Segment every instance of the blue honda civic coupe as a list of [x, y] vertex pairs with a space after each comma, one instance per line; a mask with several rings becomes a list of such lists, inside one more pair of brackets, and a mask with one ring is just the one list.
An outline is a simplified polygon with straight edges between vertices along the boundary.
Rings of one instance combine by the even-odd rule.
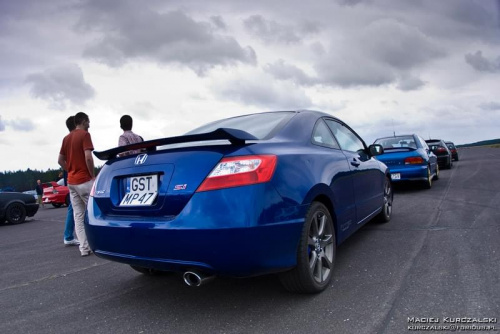
[[[198, 286], [218, 276], [241, 277], [278, 273], [285, 288], [294, 292], [313, 293], [325, 290], [332, 278], [337, 246], [373, 217], [385, 223], [391, 219], [393, 196], [389, 169], [373, 157], [384, 152], [380, 145], [368, 146], [347, 124], [328, 114], [315, 111], [281, 111], [253, 114], [216, 121], [196, 129], [183, 136], [152, 140], [94, 153], [99, 159], [107, 160], [94, 184], [88, 206], [89, 219], [86, 228], [90, 246], [97, 256], [126, 264], [145, 275], [164, 271], [181, 273], [187, 285]], [[116, 157], [120, 153], [132, 150], [142, 150], [139, 154]]]
[[432, 186], [432, 181], [439, 178], [439, 167], [437, 161], [437, 157], [429, 148], [425, 140], [415, 134], [410, 135], [401, 135], [376, 139], [374, 143], [382, 146], [385, 152], [376, 158], [388, 166], [391, 172], [391, 178], [393, 182], [408, 181], [417, 181], [421, 183], [425, 189], [430, 189]]

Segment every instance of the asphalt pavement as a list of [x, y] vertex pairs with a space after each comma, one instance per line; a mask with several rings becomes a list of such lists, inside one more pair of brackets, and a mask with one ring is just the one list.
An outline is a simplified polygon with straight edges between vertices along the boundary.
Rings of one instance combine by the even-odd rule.
[[63, 245], [63, 231], [66, 208], [41, 207], [37, 214], [20, 225], [0, 225], [0, 333], [268, 333], [370, 333], [451, 332], [451, 326], [472, 326], [465, 330], [455, 329], [461, 333], [477, 333], [496, 332], [478, 326], [492, 326], [500, 333], [500, 171], [500, 149], [484, 148], [460, 149], [460, 159], [451, 170], [443, 170], [431, 190], [425, 190], [413, 184], [397, 186], [395, 192], [393, 218], [389, 224], [369, 223], [338, 248], [333, 282], [325, 292], [315, 295], [292, 294], [282, 288], [277, 277], [272, 275], [246, 279], [218, 278], [206, 285], [196, 288], [186, 286], [179, 275], [167, 274], [155, 277], [148, 277], [136, 272], [126, 265], [110, 262], [94, 256], [81, 257], [77, 247]]

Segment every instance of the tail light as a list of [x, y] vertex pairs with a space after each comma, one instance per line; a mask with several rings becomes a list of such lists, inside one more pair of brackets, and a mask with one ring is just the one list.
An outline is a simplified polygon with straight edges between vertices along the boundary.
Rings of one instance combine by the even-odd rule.
[[92, 186], [91, 191], [89, 196], [92, 197], [94, 197], [96, 184], [97, 182], [96, 183], [94, 179], [94, 182]]
[[424, 163], [424, 159], [420, 157], [408, 157], [410, 158], [406, 158], [404, 162], [405, 162], [405, 165], [412, 164], [422, 164]]
[[438, 147], [437, 150], [437, 152], [446, 152], [447, 151], [446, 148], [442, 147]]
[[277, 157], [273, 155], [254, 155], [250, 156], [244, 156], [223, 158], [211, 172], [196, 191], [199, 192], [254, 184], [267, 182], [272, 178], [277, 161]]
[[100, 176], [100, 172], [99, 174], [97, 174], [93, 180], [93, 183], [90, 194], [89, 195], [90, 197], [94, 197], [95, 193], [95, 190], [97, 182]]

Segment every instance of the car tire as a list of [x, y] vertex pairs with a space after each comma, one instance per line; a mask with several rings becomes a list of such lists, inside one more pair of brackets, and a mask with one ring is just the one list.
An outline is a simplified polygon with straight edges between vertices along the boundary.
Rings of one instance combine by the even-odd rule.
[[51, 203], [53, 207], [58, 208], [62, 206], [62, 204], [58, 203]]
[[71, 204], [70, 198], [70, 195], [68, 194], [65, 199], [65, 203], [67, 207], [68, 206]]
[[451, 169], [453, 164], [452, 162], [452, 158], [450, 157], [449, 159], [446, 167], [448, 168], [446, 169]]
[[157, 275], [161, 272], [159, 271], [154, 269], [141, 267], [132, 265], [129, 266], [136, 271], [141, 273], [145, 275], [152, 276]]
[[385, 178], [384, 190], [383, 201], [384, 199], [382, 210], [378, 215], [377, 220], [381, 223], [387, 223], [391, 220], [392, 214], [393, 194], [393, 190], [392, 183], [389, 177]]
[[22, 223], [25, 221], [26, 215], [26, 210], [23, 204], [19, 203], [12, 203], [7, 207], [6, 211], [6, 215], [5, 217], [7, 221], [11, 224], [15, 224]]
[[433, 178], [430, 167], [429, 165], [427, 168], [427, 178], [423, 183], [423, 187], [426, 189], [431, 189], [432, 185], [432, 180]]
[[297, 265], [294, 269], [280, 274], [280, 280], [285, 289], [292, 292], [305, 293], [317, 293], [322, 291], [328, 287], [333, 275], [333, 270], [336, 252], [336, 244], [335, 231], [331, 214], [325, 205], [319, 202], [313, 202], [310, 207], [307, 213], [300, 241], [297, 252]]
[[439, 176], [440, 172], [439, 165], [436, 164], [436, 170], [434, 179], [437, 180], [439, 180]]

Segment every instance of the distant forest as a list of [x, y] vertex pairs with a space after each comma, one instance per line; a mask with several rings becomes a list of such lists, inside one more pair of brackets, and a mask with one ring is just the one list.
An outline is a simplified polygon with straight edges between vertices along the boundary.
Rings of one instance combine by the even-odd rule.
[[62, 169], [50, 169], [46, 171], [43, 171], [27, 169], [26, 171], [17, 171], [13, 172], [9, 171], [0, 173], [0, 189], [12, 188], [16, 191], [21, 192], [29, 190], [34, 190], [36, 185], [37, 180], [39, 179], [43, 182], [58, 181], [58, 176]]
[[[59, 180], [58, 176], [62, 169], [50, 169], [46, 171], [32, 170], [28, 168], [26, 171], [12, 171], [0, 172], [0, 190], [21, 192], [35, 189], [37, 180], [41, 180], [42, 183]], [[95, 168], [95, 174], [96, 176], [100, 168]]]
[[458, 148], [463, 147], [468, 147], [483, 146], [487, 146], [500, 145], [500, 137], [499, 139], [495, 139], [482, 141], [477, 142], [468, 144], [458, 145], [457, 146]]

